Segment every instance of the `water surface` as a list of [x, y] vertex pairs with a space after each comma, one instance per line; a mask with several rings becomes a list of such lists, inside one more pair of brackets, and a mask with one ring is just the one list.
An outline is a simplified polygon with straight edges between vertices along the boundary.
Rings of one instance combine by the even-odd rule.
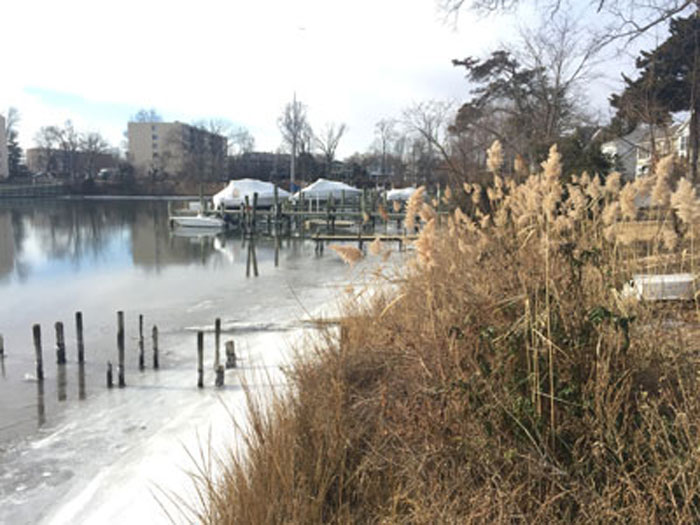
[[[42, 518], [59, 524], [61, 493], [77, 494], [64, 522], [88, 522], [86, 511], [95, 512], [95, 495], [86, 488], [89, 481], [124, 454], [135, 454], [134, 459], [114, 475], [117, 479], [144, 459], [136, 451], [148, 446], [155, 457], [169, 439], [164, 429], [186, 427], [189, 420], [206, 420], [213, 403], [239, 389], [236, 375], [227, 372], [227, 388], [219, 393], [212, 389], [213, 319], [222, 318], [226, 338], [236, 339], [244, 367], [254, 368], [264, 361], [264, 354], [278, 352], [283, 336], [300, 328], [307, 311], [333, 300], [342, 284], [351, 277], [350, 271], [332, 255], [315, 256], [313, 244], [284, 239], [276, 267], [274, 241], [259, 239], [254, 247], [260, 277], [245, 277], [249, 245], [237, 234], [218, 236], [176, 235], [167, 228], [167, 202], [154, 200], [63, 200], [0, 203], [0, 334], [4, 336], [5, 357], [0, 363], [0, 523], [36, 523]], [[107, 360], [116, 363], [116, 311], [126, 312], [126, 389], [107, 390], [105, 383]], [[206, 330], [206, 392], [198, 392], [195, 385], [195, 334], [198, 329]], [[32, 331], [34, 323], [41, 325], [46, 380], [36, 383]], [[54, 324], [59, 320], [65, 325], [68, 365], [56, 366]], [[82, 368], [77, 364], [74, 312], [83, 312], [86, 362]], [[147, 371], [138, 371], [138, 314], [144, 315]], [[161, 371], [151, 370], [151, 326], [159, 326]]]

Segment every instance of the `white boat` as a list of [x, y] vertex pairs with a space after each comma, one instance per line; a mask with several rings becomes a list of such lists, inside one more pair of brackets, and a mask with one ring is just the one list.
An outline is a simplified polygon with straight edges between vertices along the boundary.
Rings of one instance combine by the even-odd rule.
[[[217, 209], [224, 208], [229, 208], [242, 206], [245, 202], [246, 197], [248, 197], [249, 205], [253, 206], [253, 198], [255, 193], [259, 194], [257, 202], [258, 207], [271, 207], [274, 203], [274, 197], [275, 185], [271, 183], [254, 179], [238, 179], [229, 181], [226, 187], [212, 197], [212, 201]], [[291, 194], [282, 188], [277, 188], [278, 199], [280, 203], [288, 199]]]
[[331, 195], [334, 200], [340, 200], [344, 194], [346, 199], [356, 198], [362, 194], [362, 190], [339, 181], [328, 180], [320, 177], [318, 180], [294, 194], [293, 199], [298, 200], [302, 194], [305, 199], [311, 200], [326, 201]]
[[225, 221], [221, 217], [207, 216], [200, 214], [193, 216], [173, 216], [169, 218], [171, 227], [199, 228], [208, 229], [222, 229], [226, 227]]
[[418, 188], [414, 187], [407, 187], [405, 188], [398, 188], [387, 191], [386, 196], [387, 201], [408, 201], [415, 191]]

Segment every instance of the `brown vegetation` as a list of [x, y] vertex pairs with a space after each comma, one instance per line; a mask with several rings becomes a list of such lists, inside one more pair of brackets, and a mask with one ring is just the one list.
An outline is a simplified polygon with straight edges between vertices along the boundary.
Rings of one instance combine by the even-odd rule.
[[[220, 480], [202, 484], [209, 505], [198, 518], [207, 523], [611, 523], [688, 523], [700, 521], [700, 387], [697, 374], [697, 337], [690, 337], [697, 315], [693, 305], [647, 305], [618, 291], [638, 271], [694, 270], [696, 202], [677, 192], [692, 192], [685, 183], [674, 184], [662, 172], [654, 179], [625, 186], [583, 174], [564, 187], [557, 149], [553, 148], [542, 172], [519, 184], [500, 178], [497, 147], [489, 155], [495, 183], [477, 197], [470, 213], [456, 208], [445, 225], [432, 212], [408, 205], [424, 222], [417, 255], [398, 291], [375, 294], [367, 304], [352, 306], [337, 338], [330, 330], [313, 351], [305, 352], [289, 375], [294, 389], [266, 410], [252, 409], [246, 452], [230, 459]], [[638, 240], [619, 242], [620, 225], [638, 218], [635, 200], [651, 193], [657, 202], [658, 227]]]

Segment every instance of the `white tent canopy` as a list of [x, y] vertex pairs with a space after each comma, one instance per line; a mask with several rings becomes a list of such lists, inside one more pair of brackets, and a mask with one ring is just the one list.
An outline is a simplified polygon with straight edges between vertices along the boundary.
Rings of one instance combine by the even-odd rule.
[[416, 190], [416, 187], [407, 187], [405, 188], [398, 188], [387, 191], [387, 195], [386, 197], [387, 201], [407, 201]]
[[330, 194], [335, 199], [340, 199], [344, 191], [346, 198], [351, 198], [362, 194], [362, 190], [356, 188], [341, 182], [319, 178], [318, 180], [294, 194], [293, 198], [298, 199], [302, 193], [305, 199], [324, 200], [328, 199]]
[[[254, 179], [238, 179], [236, 180], [231, 180], [224, 189], [214, 195], [212, 199], [215, 207], [234, 207], [239, 206], [245, 203], [245, 197], [248, 196], [250, 205], [253, 205], [253, 197], [254, 193], [258, 193], [258, 206], [270, 206], [274, 204], [274, 184]], [[290, 197], [290, 193], [283, 189], [278, 188], [279, 202], [286, 200]]]

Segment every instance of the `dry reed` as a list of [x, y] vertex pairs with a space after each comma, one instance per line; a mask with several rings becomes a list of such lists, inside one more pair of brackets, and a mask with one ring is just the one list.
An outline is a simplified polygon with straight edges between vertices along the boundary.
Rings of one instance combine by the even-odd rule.
[[[682, 223], [693, 224], [699, 213], [692, 187], [682, 180], [671, 198], [671, 178], [665, 178], [670, 196], [658, 219], [638, 222], [637, 197], [657, 189], [659, 179], [625, 184], [583, 174], [562, 188], [560, 155], [554, 146], [541, 171], [516, 184], [501, 183], [502, 198], [493, 201], [489, 214], [456, 207], [442, 230], [420, 194], [406, 207], [425, 222], [415, 247], [419, 263], [406, 269], [398, 289], [379, 291], [365, 302], [349, 304], [339, 332], [325, 331], [317, 345], [300, 357], [289, 375], [293, 391], [266, 411], [253, 407], [247, 451], [231, 458], [220, 481], [206, 484], [211, 503], [199, 518], [205, 523], [583, 523], [696, 523], [700, 521], [700, 389], [696, 313], [686, 305], [644, 303], [620, 292], [635, 272], [683, 270], [695, 257], [691, 231], [673, 228], [668, 218], [677, 213]], [[481, 186], [468, 184], [467, 194], [481, 194]], [[627, 243], [619, 239], [626, 234], [637, 238]]]

